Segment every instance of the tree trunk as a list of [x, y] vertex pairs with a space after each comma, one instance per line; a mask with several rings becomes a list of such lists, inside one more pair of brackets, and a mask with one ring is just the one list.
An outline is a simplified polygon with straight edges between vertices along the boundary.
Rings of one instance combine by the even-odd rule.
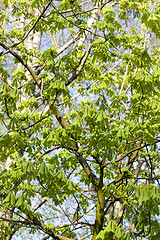
[[95, 240], [97, 235], [98, 235], [98, 233], [102, 230], [103, 226], [104, 218], [104, 212], [105, 200], [102, 189], [102, 185], [101, 183], [97, 192], [97, 201], [96, 214], [96, 218], [93, 231], [93, 238], [91, 239]]

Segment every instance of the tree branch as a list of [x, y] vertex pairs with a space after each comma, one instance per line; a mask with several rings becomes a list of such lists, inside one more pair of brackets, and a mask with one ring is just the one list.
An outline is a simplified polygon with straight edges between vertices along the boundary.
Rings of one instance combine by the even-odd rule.
[[27, 63], [28, 62], [26, 62], [15, 52], [11, 49], [9, 49], [9, 47], [4, 44], [5, 43], [0, 42], [0, 47], [1, 45], [4, 49], [9, 51], [9, 53], [11, 53], [18, 61], [19, 59], [19, 61], [29, 72], [33, 78], [37, 85], [38, 86], [40, 87], [40, 83], [38, 78], [34, 71], [33, 70]]
[[138, 146], [138, 147], [131, 150], [122, 156], [117, 159], [110, 162], [108, 162], [102, 165], [104, 166], [101, 167], [105, 167], [112, 163], [118, 162], [122, 160], [127, 156], [132, 153], [143, 148], [149, 144], [145, 144], [141, 146]]
[[42, 17], [48, 8], [51, 4], [53, 0], [50, 0], [48, 4], [44, 9], [40, 15], [32, 26], [31, 28], [26, 34], [23, 38], [22, 40], [17, 43], [12, 44], [9, 48], [8, 50], [10, 51], [10, 48], [12, 48], [18, 45], [24, 41], [29, 35], [39, 21]]
[[48, 229], [48, 228], [44, 223], [39, 220], [34, 216], [30, 213], [28, 213], [28, 216], [36, 226], [38, 226], [45, 232], [50, 236], [54, 238], [52, 239], [63, 240], [71, 240], [73, 239], [63, 236], [53, 233], [54, 232], [50, 229]]
[[81, 72], [86, 62], [92, 47], [92, 43], [94, 39], [97, 28], [96, 27], [93, 31], [91, 39], [91, 42], [88, 47], [84, 55], [80, 61], [80, 63], [78, 69], [77, 69], [75, 74], [67, 81], [65, 83], [66, 87], [67, 86], [75, 80]]

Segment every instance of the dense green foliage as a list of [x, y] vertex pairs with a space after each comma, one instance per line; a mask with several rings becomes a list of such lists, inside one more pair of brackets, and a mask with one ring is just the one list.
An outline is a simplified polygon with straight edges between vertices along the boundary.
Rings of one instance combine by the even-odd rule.
[[159, 213], [160, 159], [159, 155], [160, 129], [160, 48], [159, 44], [160, 32], [160, 9], [159, 0], [153, 1], [140, 0], [100, 1], [78, 1], [64, 0], [60, 1], [38, 0], [2, 0], [0, 8], [0, 162], [0, 239], [28, 239], [32, 238], [43, 239], [58, 239], [65, 240], [69, 239], [118, 240], [141, 239], [159, 239], [160, 230]]

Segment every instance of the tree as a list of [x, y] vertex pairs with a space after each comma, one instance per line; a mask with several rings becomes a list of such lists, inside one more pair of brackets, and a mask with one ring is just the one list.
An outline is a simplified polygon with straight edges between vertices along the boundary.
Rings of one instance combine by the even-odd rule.
[[159, 189], [160, 167], [159, 163], [160, 95], [160, 52], [159, 48], [160, 10], [159, 1], [130, 1], [126, 0], [116, 1], [78, 1], [64, 0], [60, 1], [32, 0], [2, 0], [1, 4], [0, 27], [0, 122], [1, 126], [0, 151], [0, 239], [11, 239], [31, 237], [41, 239], [91, 239], [96, 240], [159, 239]]

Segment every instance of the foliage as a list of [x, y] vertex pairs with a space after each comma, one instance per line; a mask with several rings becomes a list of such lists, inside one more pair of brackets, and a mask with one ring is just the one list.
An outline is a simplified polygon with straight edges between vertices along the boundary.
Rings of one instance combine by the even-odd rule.
[[34, 0], [2, 0], [0, 17], [0, 130], [0, 239], [14, 239], [18, 236], [24, 238], [23, 234], [33, 238], [44, 239], [85, 239], [102, 240], [159, 239], [159, 191], [160, 167], [159, 163], [160, 97], [160, 50], [159, 45], [160, 31], [160, 8], [159, 1], [124, 0], [118, 1], [78, 1], [64, 0], [60, 1]]

